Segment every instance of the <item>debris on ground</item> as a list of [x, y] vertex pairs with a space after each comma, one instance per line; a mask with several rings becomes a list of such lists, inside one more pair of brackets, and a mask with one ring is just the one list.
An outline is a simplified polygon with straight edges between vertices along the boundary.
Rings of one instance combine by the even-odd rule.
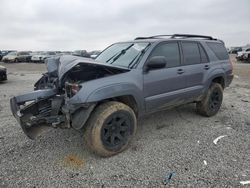
[[227, 135], [223, 135], [221, 136], [220, 136], [213, 140], [213, 143], [216, 145], [218, 141], [224, 137], [228, 136]]
[[250, 181], [240, 181], [240, 184], [244, 185], [249, 184], [250, 184]]
[[171, 172], [167, 174], [166, 174], [163, 179], [163, 182], [165, 185], [170, 182], [171, 179], [175, 176], [175, 172]]
[[207, 161], [205, 160], [203, 161], [204, 165], [207, 165]]

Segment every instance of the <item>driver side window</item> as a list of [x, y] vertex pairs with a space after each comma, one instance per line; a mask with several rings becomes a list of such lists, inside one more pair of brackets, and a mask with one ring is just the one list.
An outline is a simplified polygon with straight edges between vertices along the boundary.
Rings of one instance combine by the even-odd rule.
[[150, 58], [154, 57], [155, 56], [164, 56], [166, 58], [167, 62], [167, 63], [166, 67], [168, 68], [180, 66], [180, 54], [178, 44], [177, 42], [168, 42], [170, 43], [166, 43], [160, 44], [157, 46], [155, 48], [152, 52], [150, 56]]

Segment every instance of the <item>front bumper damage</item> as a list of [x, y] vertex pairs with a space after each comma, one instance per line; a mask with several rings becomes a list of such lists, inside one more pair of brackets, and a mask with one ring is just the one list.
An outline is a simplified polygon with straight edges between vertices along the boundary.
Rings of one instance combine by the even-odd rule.
[[72, 105], [67, 99], [64, 95], [58, 95], [56, 89], [44, 89], [42, 90], [37, 90], [26, 94], [13, 97], [10, 100], [10, 105], [12, 113], [20, 125], [23, 131], [30, 139], [34, 139], [41, 135], [44, 132], [51, 128], [73, 128], [79, 130], [83, 128], [95, 106], [96, 106], [96, 103], [86, 104], [82, 104]]
[[60, 114], [60, 110], [63, 100], [63, 96], [56, 96], [56, 89], [47, 89], [43, 90], [38, 90], [22, 95], [17, 96], [10, 99], [10, 103], [11, 109], [13, 115], [17, 120], [24, 132], [29, 138], [33, 139], [40, 135], [42, 132], [50, 127], [56, 127], [61, 125], [65, 126], [66, 118], [64, 114]]

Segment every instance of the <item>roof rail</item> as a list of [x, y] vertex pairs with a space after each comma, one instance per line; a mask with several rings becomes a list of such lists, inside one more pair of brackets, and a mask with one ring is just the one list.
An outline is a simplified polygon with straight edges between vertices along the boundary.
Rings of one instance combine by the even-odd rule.
[[173, 38], [181, 37], [186, 38], [202, 38], [212, 40], [217, 40], [213, 38], [214, 37], [202, 35], [188, 34], [174, 34], [170, 37]]
[[135, 40], [150, 39], [160, 38], [164, 37], [177, 38], [201, 38], [211, 40], [218, 40], [210, 36], [201, 35], [189, 34], [173, 34], [171, 35], [158, 35], [146, 37], [139, 37], [135, 38]]
[[168, 36], [169, 37], [174, 36], [172, 35], [154, 35], [156, 36], [142, 37], [138, 37], [133, 40], [136, 40], [149, 39], [159, 38]]

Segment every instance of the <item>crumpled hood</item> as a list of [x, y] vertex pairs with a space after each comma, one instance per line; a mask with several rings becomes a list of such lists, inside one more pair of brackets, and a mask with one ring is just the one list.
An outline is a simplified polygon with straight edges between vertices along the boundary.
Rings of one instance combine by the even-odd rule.
[[46, 59], [45, 61], [48, 71], [48, 72], [52, 73], [53, 72], [57, 72], [59, 80], [61, 80], [64, 75], [70, 70], [74, 67], [79, 64], [89, 64], [95, 66], [99, 66], [112, 68], [122, 70], [129, 70], [128, 68], [118, 67], [120, 66], [115, 66], [110, 64], [98, 62], [93, 59], [69, 55], [65, 55], [58, 57], [54, 57]]

